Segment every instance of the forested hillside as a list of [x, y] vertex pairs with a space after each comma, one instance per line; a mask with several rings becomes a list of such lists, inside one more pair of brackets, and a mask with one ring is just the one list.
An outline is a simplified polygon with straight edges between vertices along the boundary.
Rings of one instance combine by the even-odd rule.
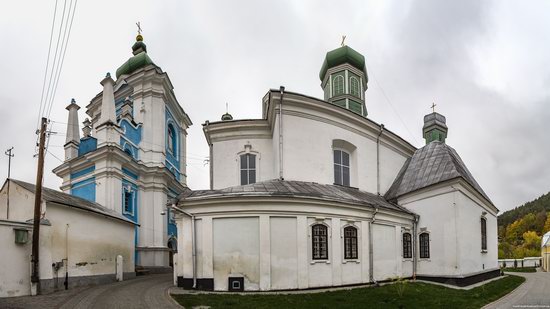
[[521, 258], [529, 256], [540, 256], [541, 236], [550, 230], [550, 192], [532, 201], [526, 203], [512, 210], [507, 211], [498, 217], [499, 254], [499, 258]]

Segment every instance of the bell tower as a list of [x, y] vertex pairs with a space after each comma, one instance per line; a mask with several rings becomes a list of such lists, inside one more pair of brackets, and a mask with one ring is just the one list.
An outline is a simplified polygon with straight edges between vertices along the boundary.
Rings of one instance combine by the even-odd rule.
[[365, 117], [368, 115], [365, 102], [365, 92], [367, 88], [368, 78], [365, 63], [365, 57], [353, 49], [342, 42], [342, 46], [327, 53], [320, 72], [321, 86], [324, 91], [324, 99], [330, 103], [347, 109]]

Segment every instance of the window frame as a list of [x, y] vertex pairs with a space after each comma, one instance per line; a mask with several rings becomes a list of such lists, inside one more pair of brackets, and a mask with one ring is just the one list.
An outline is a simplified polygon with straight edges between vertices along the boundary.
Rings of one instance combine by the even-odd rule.
[[[351, 186], [351, 162], [352, 158], [351, 153], [344, 149], [338, 148], [333, 148], [333, 171], [334, 175], [333, 176], [335, 185], [339, 185], [349, 187]], [[346, 154], [348, 157], [348, 166], [344, 165], [343, 154]], [[336, 163], [336, 152], [340, 152], [340, 163]], [[337, 181], [336, 168], [338, 165], [340, 176], [339, 181]], [[344, 170], [347, 167], [347, 184], [345, 183]]]
[[[313, 262], [318, 261], [329, 261], [329, 228], [326, 224], [320, 223], [315, 223], [310, 226], [311, 238], [311, 259]], [[316, 228], [321, 228], [319, 229], [324, 230], [325, 234], [324, 235], [315, 233]], [[315, 255], [315, 251], [319, 251], [318, 257]], [[321, 246], [324, 242], [324, 253], [322, 246]], [[316, 237], [321, 238], [316, 242]], [[320, 247], [316, 250], [316, 244]], [[322, 238], [324, 236], [324, 241]]]
[[[430, 233], [426, 232], [421, 232], [418, 237], [419, 237], [419, 258], [422, 259], [430, 259]], [[428, 239], [423, 240], [423, 237], [425, 237]]]
[[[358, 98], [361, 98], [360, 87], [360, 82], [358, 78], [354, 76], [351, 76], [350, 79], [350, 95], [354, 96]], [[356, 82], [355, 84], [356, 90], [355, 88], [356, 92], [354, 92], [354, 82]]]
[[[348, 225], [343, 228], [343, 252], [344, 260], [359, 260], [359, 232], [358, 228], [352, 225]], [[356, 235], [347, 235], [346, 232], [348, 230], [353, 230]], [[351, 246], [350, 251], [347, 246]], [[349, 244], [347, 240], [348, 240], [349, 238]], [[348, 256], [348, 251], [350, 252]]]
[[481, 217], [480, 220], [480, 225], [481, 231], [480, 232], [481, 240], [481, 250], [483, 253], [487, 252], [487, 220], [485, 217]]
[[[239, 170], [239, 181], [240, 185], [247, 185], [256, 183], [258, 178], [258, 163], [257, 161], [258, 155], [255, 153], [246, 152], [246, 153], [239, 154], [238, 158]], [[243, 156], [247, 156], [246, 163], [247, 163], [246, 168], [243, 168], [242, 164], [242, 160]], [[242, 183], [243, 177], [242, 172], [246, 172], [247, 183]], [[250, 160], [253, 156], [254, 167], [252, 169], [250, 166]], [[255, 181], [251, 182], [250, 176], [252, 170], [254, 173], [254, 180]]]
[[176, 158], [178, 158], [177, 151], [178, 153], [178, 143], [177, 138], [178, 140], [178, 135], [175, 124], [171, 121], [169, 121], [167, 125], [167, 136], [166, 141], [167, 145], [166, 150]]
[[[403, 232], [402, 235], [402, 257], [405, 259], [412, 259], [413, 255], [412, 246], [412, 234], [409, 232]], [[408, 236], [408, 239], [405, 238]]]
[[[343, 75], [338, 74], [333, 77], [332, 86], [332, 96], [343, 95], [345, 92], [345, 79]], [[341, 89], [336, 87], [341, 86]], [[342, 91], [336, 91], [337, 89]]]
[[[135, 215], [136, 197], [136, 190], [129, 185], [123, 185], [122, 200], [122, 208], [123, 214], [125, 214], [133, 217]], [[128, 193], [129, 199], [131, 207], [127, 207], [127, 201], [126, 197]]]

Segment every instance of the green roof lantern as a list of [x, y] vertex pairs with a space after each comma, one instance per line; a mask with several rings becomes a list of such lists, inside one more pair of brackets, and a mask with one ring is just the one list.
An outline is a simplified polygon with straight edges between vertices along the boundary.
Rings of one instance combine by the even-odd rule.
[[132, 47], [133, 52], [134, 56], [130, 58], [121, 66], [117, 69], [116, 74], [117, 80], [120, 76], [130, 74], [141, 68], [142, 68], [150, 64], [154, 64], [150, 57], [148, 56], [147, 51], [146, 45], [143, 41], [143, 36], [139, 33], [136, 38], [136, 41]]
[[350, 47], [344, 44], [345, 35], [343, 37], [342, 46], [327, 53], [321, 68], [319, 75], [321, 82], [321, 86], [324, 92], [324, 100], [332, 104], [342, 107], [362, 116], [367, 117], [367, 110], [365, 102], [365, 92], [367, 88], [368, 79], [365, 61], [365, 57]]

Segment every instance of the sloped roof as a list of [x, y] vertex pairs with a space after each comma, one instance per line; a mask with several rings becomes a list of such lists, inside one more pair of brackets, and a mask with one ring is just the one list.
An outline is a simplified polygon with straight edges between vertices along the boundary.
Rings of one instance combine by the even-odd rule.
[[[130, 223], [137, 224], [122, 215], [97, 203], [78, 197], [55, 190], [49, 188], [43, 187], [42, 192], [42, 199], [47, 202], [52, 202], [66, 206], [92, 212]], [[10, 179], [13, 182], [34, 194], [36, 189], [35, 185], [20, 180]]]
[[394, 182], [385, 195], [386, 199], [393, 201], [399, 197], [412, 192], [449, 180], [457, 178], [462, 178], [488, 201], [492, 204], [492, 202], [474, 178], [465, 165], [455, 150], [451, 147], [442, 142], [434, 141], [417, 150], [411, 158], [407, 160]]
[[406, 213], [413, 214], [410, 210], [393, 203], [387, 201], [384, 197], [354, 188], [335, 185], [321, 184], [312, 182], [292, 181], [274, 179], [247, 185], [236, 186], [217, 190], [188, 190], [179, 196], [180, 201], [214, 198], [237, 197], [259, 197], [263, 196], [282, 197], [290, 197], [313, 198], [323, 200], [355, 204], [361, 206], [378, 207]]

